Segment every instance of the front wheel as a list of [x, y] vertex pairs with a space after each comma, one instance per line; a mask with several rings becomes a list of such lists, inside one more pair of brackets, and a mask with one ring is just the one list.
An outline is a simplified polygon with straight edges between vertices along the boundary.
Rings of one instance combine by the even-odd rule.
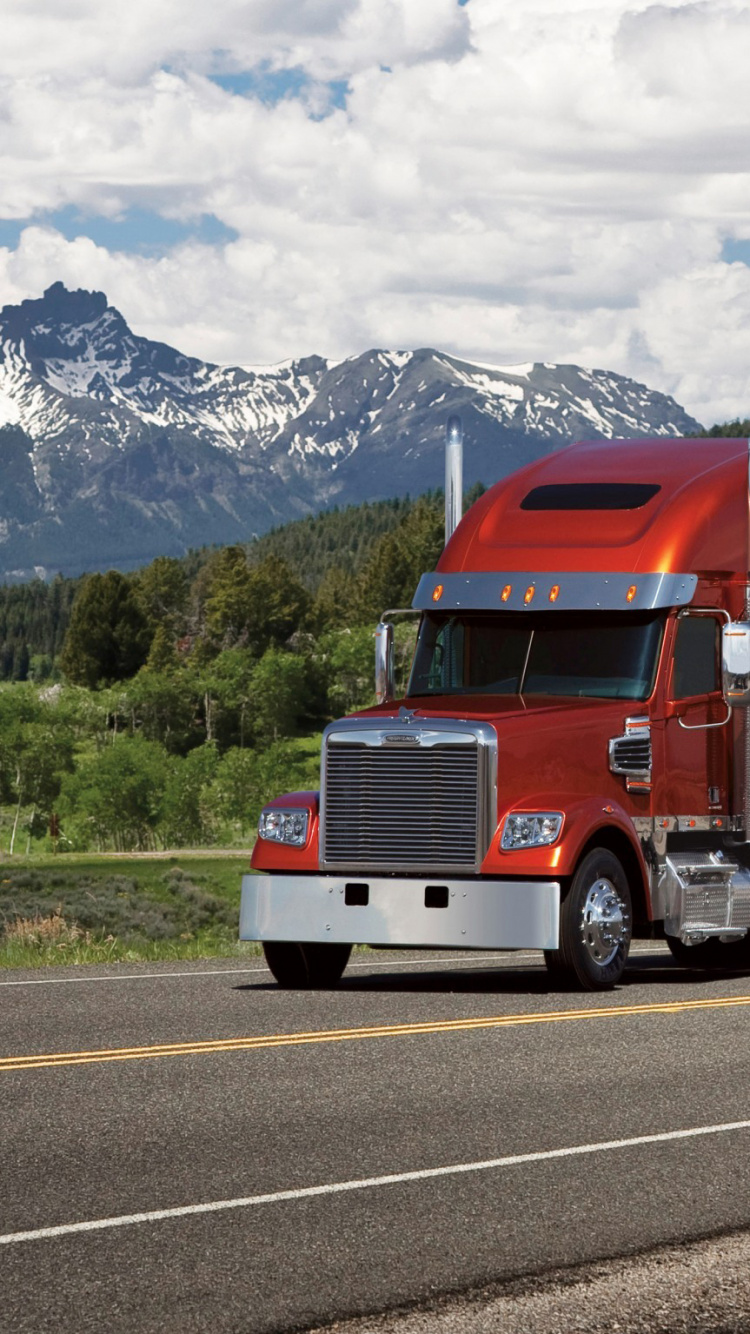
[[340, 980], [348, 961], [352, 948], [351, 944], [319, 943], [263, 942], [263, 949], [267, 966], [280, 986], [290, 989], [317, 989], [335, 986]]
[[687, 945], [681, 939], [667, 935], [666, 940], [675, 962], [684, 967], [709, 971], [750, 971], [750, 935], [735, 941], [724, 942], [714, 937], [694, 945]]
[[587, 990], [606, 990], [615, 986], [624, 971], [630, 945], [632, 926], [631, 898], [626, 875], [618, 858], [606, 848], [596, 848], [587, 854], [579, 865], [561, 906], [559, 948], [544, 952], [549, 973], [560, 982]]

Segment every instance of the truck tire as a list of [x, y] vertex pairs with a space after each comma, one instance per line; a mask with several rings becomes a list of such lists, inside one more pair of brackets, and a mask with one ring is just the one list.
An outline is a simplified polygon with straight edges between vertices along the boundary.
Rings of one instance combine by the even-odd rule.
[[347, 964], [352, 948], [351, 944], [316, 943], [263, 942], [263, 949], [267, 965], [279, 985], [288, 989], [317, 989], [333, 987], [339, 982]]
[[610, 989], [619, 981], [626, 964], [632, 932], [632, 912], [630, 891], [624, 869], [615, 855], [605, 848], [594, 848], [580, 862], [561, 905], [559, 949], [545, 951], [545, 959], [550, 976], [564, 985], [590, 991]]
[[677, 938], [667, 935], [666, 940], [675, 962], [684, 967], [702, 970], [729, 971], [750, 971], [750, 938], [746, 936], [738, 941], [726, 942], [711, 938], [696, 945], [687, 945]]

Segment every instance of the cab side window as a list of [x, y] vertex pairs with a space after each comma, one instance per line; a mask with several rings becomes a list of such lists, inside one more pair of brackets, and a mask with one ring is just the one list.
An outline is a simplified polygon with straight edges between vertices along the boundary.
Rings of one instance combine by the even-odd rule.
[[718, 643], [719, 627], [718, 622], [713, 616], [688, 616], [679, 621], [674, 652], [673, 697], [679, 699], [708, 694], [719, 689], [718, 662]]

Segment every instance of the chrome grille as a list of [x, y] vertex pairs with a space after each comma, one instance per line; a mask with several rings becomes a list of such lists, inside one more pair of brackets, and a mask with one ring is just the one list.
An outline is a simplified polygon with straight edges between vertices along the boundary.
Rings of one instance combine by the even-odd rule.
[[400, 869], [477, 868], [485, 849], [480, 848], [480, 759], [478, 743], [468, 738], [466, 744], [434, 745], [376, 745], [331, 741], [327, 744], [323, 817], [323, 856], [325, 865]]
[[626, 774], [649, 772], [652, 764], [650, 735], [646, 733], [644, 737], [634, 736], [618, 738], [614, 741], [612, 751], [613, 771], [617, 773]]

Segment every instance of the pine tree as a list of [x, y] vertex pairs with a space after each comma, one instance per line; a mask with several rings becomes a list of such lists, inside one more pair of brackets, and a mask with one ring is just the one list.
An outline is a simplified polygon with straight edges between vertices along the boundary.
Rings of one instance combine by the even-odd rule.
[[92, 688], [132, 677], [146, 660], [150, 646], [151, 632], [129, 581], [119, 572], [112, 570], [103, 575], [93, 574], [84, 582], [73, 606], [70, 624], [60, 662], [61, 668], [70, 681]]

